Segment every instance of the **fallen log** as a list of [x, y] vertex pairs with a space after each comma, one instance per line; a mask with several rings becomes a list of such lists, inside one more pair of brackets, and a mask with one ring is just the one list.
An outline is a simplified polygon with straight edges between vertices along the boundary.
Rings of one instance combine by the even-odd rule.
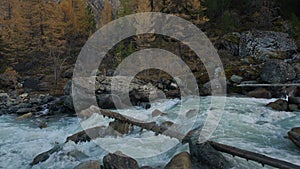
[[209, 141], [210, 145], [215, 149], [218, 151], [222, 152], [243, 158], [247, 159], [245, 160], [250, 160], [255, 161], [262, 164], [263, 166], [266, 165], [267, 165], [282, 169], [300, 169], [300, 166], [290, 163], [285, 161], [272, 158], [262, 154], [256, 153], [230, 146], [223, 144], [218, 143], [211, 141]]
[[[119, 121], [140, 127], [143, 129], [149, 130], [154, 132], [157, 134], [161, 134], [174, 138], [176, 138], [184, 143], [186, 143], [193, 144], [197, 142], [191, 141], [186, 141], [192, 139], [193, 139], [199, 135], [199, 129], [194, 130], [190, 131], [187, 135], [185, 135], [165, 126], [161, 126], [156, 124], [156, 122], [146, 122], [132, 118], [132, 117], [127, 116], [114, 112], [106, 110], [100, 109], [100, 114]], [[260, 163], [264, 166], [265, 165], [267, 165], [282, 169], [300, 169], [300, 166], [281, 160], [269, 157], [268, 156], [253, 152], [245, 150], [211, 141], [207, 141], [215, 150], [243, 158], [247, 160], [251, 160]]]
[[150, 130], [148, 131], [152, 131], [157, 135], [162, 134], [166, 136], [168, 136], [172, 138], [176, 138], [181, 141], [185, 136], [185, 135], [181, 133], [174, 130], [174, 128], [165, 126], [166, 125], [159, 125], [155, 123], [157, 122], [146, 122], [132, 118], [132, 117], [127, 116], [114, 112], [106, 110], [100, 109], [100, 113], [101, 115], [121, 121], [123, 123], [127, 123], [132, 125], [137, 126], [143, 129]]

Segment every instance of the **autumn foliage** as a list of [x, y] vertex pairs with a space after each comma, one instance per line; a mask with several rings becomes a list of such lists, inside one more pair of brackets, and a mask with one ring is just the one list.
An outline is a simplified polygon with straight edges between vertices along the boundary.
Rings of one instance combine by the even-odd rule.
[[71, 56], [73, 51], [79, 50], [93, 30], [93, 22], [91, 18], [93, 17], [89, 12], [85, 0], [64, 0], [59, 3], [57, 1], [31, 0], [1, 0], [0, 5], [2, 9], [0, 11], [0, 20], [1, 28], [0, 30], [2, 41], [6, 43], [8, 51], [6, 53], [7, 57], [17, 57], [15, 56], [24, 57], [37, 58], [52, 56], [58, 56], [62, 55], [67, 56]]

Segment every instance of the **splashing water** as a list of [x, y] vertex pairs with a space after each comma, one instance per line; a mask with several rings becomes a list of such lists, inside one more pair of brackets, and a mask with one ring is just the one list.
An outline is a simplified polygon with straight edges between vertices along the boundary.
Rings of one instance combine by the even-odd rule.
[[[227, 102], [222, 119], [217, 129], [212, 136], [211, 140], [237, 147], [243, 149], [260, 153], [296, 164], [300, 165], [300, 149], [294, 145], [291, 141], [285, 138], [289, 130], [300, 125], [300, 112], [279, 112], [269, 109], [265, 105], [274, 100], [228, 97]], [[67, 117], [55, 119], [48, 122], [48, 127], [44, 129], [37, 128], [33, 120], [16, 121], [14, 116], [10, 115], [0, 116], [0, 168], [6, 169], [23, 168], [30, 168], [30, 164], [35, 156], [50, 149], [57, 143], [61, 143], [65, 142], [66, 137], [82, 130], [79, 120], [74, 117]], [[141, 154], [160, 152], [166, 149], [166, 152], [154, 157], [137, 159], [140, 166], [147, 165], [155, 167], [159, 166], [163, 166], [177, 153], [181, 151], [188, 151], [187, 145], [181, 145], [176, 139], [172, 139], [165, 136], [155, 136], [153, 132], [145, 132], [141, 134], [134, 132], [131, 135], [116, 139], [111, 137], [99, 138], [92, 142], [76, 144], [72, 142], [65, 144], [62, 150], [51, 155], [49, 159], [32, 167], [34, 169], [45, 168], [54, 169], [63, 168], [70, 169], [82, 162], [91, 159], [100, 161], [108, 152], [101, 148], [95, 143], [104, 144], [115, 150], [126, 149], [132, 155], [137, 156]], [[167, 113], [169, 115], [155, 118], [156, 122], [172, 121], [176, 123], [176, 114], [179, 110], [188, 111], [192, 109], [195, 104], [197, 99], [190, 98], [184, 101], [187, 102], [187, 107], [180, 107], [180, 100], [169, 100], [155, 103], [150, 110], [145, 111], [141, 114], [139, 110], [130, 109], [121, 111], [122, 114], [145, 120], [151, 116], [151, 112], [156, 109]], [[260, 164], [239, 158], [226, 155], [231, 162], [235, 164], [235, 168], [243, 169], [264, 168]], [[111, 120], [98, 115], [94, 115], [82, 123], [82, 125], [92, 126], [107, 125]], [[201, 108], [196, 125], [203, 124], [207, 116], [206, 111], [209, 107], [210, 97], [201, 97]], [[137, 138], [132, 142], [132, 137]], [[143, 141], [146, 139], [151, 141]], [[273, 168], [266, 166], [265, 168]]]

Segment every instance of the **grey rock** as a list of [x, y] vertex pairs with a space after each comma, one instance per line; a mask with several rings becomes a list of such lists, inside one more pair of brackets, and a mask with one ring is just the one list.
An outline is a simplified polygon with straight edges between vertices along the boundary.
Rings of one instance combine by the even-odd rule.
[[61, 74], [62, 79], [63, 78], [69, 78], [67, 79], [72, 78], [74, 69], [72, 68], [70, 68], [66, 70]]
[[120, 152], [116, 152], [112, 154], [110, 153], [103, 158], [103, 164], [105, 169], [139, 169], [139, 168], [138, 164], [136, 160], [123, 154]]
[[241, 83], [241, 82], [243, 79], [244, 78], [236, 75], [232, 75], [230, 79], [232, 82], [237, 83]]
[[289, 97], [288, 100], [289, 105], [290, 104], [294, 104], [299, 105], [300, 103], [300, 97]]
[[61, 151], [64, 145], [65, 144], [58, 144], [56, 145], [51, 149], [36, 156], [33, 161], [32, 161], [30, 165], [35, 165], [42, 162], [46, 161], [53, 153]]
[[[149, 98], [150, 92], [154, 90], [154, 87], [150, 84], [146, 84], [142, 81], [135, 79], [130, 83], [129, 90], [127, 87], [128, 77], [122, 76], [107, 77], [103, 76], [98, 76], [96, 77], [90, 77], [96, 79], [95, 84], [93, 84], [93, 79], [83, 78], [82, 79], [78, 78], [73, 81], [73, 85], [79, 90], [73, 91], [77, 93], [72, 94], [83, 100], [85, 100], [86, 104], [80, 101], [80, 105], [81, 109], [85, 109], [89, 107], [93, 101], [91, 97], [96, 94], [88, 89], [95, 88], [96, 92], [97, 103], [99, 107], [107, 109], [114, 109], [116, 104], [122, 108], [127, 108], [132, 105], [137, 106], [142, 102], [149, 102]], [[65, 95], [71, 95], [71, 84], [70, 80], [65, 87]], [[117, 88], [112, 91], [111, 85], [113, 78]], [[153, 94], [153, 100], [159, 97]], [[113, 94], [117, 92], [118, 96]], [[129, 99], [128, 99], [128, 90], [129, 92]], [[66, 100], [70, 102], [70, 99]]]
[[288, 109], [288, 102], [286, 100], [280, 99], [276, 101], [268, 104], [267, 107], [269, 107], [275, 110], [280, 111], [287, 111]]
[[64, 106], [70, 109], [70, 110], [74, 110], [73, 100], [72, 96], [68, 95], [66, 97], [65, 95], [63, 99], [64, 101]]
[[73, 150], [69, 152], [68, 151], [67, 155], [72, 157], [79, 161], [80, 160], [88, 158], [89, 156], [82, 152], [78, 150]]
[[229, 161], [219, 152], [212, 148], [210, 144], [207, 142], [201, 144], [197, 143], [189, 144], [191, 157], [192, 158], [193, 168], [210, 169], [227, 169], [231, 168], [231, 165]]
[[99, 107], [100, 107], [104, 109], [108, 109], [115, 108], [115, 104], [114, 101], [118, 101], [121, 105], [120, 100], [121, 99], [117, 97], [117, 96], [109, 94], [100, 94], [96, 96], [97, 102]]
[[294, 104], [289, 104], [288, 106], [288, 110], [291, 111], [297, 111], [298, 109], [298, 105]]
[[72, 91], [72, 82], [70, 79], [66, 84], [64, 88], [64, 95], [71, 95]]
[[152, 118], [160, 116], [166, 116], [167, 114], [163, 112], [162, 112], [159, 110], [155, 109], [152, 113]]
[[101, 165], [99, 161], [89, 160], [91, 161], [86, 161], [81, 163], [75, 167], [73, 168], [76, 169], [101, 169]]
[[264, 60], [268, 59], [269, 56], [272, 56], [281, 55], [285, 53], [288, 54], [296, 51], [297, 47], [293, 39], [289, 37], [289, 34], [280, 32], [266, 31], [261, 31], [255, 30], [257, 31], [249, 31], [241, 33], [240, 42], [239, 54], [241, 58], [242, 57], [252, 56], [257, 59]]
[[270, 60], [266, 62], [265, 62], [262, 69], [261, 75], [261, 79], [266, 82], [269, 83], [284, 83], [291, 80], [295, 79], [296, 75], [296, 73], [293, 67], [289, 64], [279, 60]]
[[240, 34], [235, 32], [234, 33], [230, 33], [223, 36], [221, 41], [220, 44], [221, 45], [220, 48], [224, 48], [229, 51], [230, 51], [232, 55], [237, 56], [239, 55], [239, 50]]
[[220, 78], [222, 79], [214, 79], [204, 84], [202, 89], [201, 90], [201, 95], [210, 95], [214, 93], [215, 94], [225, 93], [227, 87], [226, 80], [225, 78]]
[[143, 166], [139, 168], [142, 169], [155, 169], [149, 166]]
[[266, 89], [262, 88], [258, 88], [258, 89], [253, 90], [255, 91], [249, 91], [251, 92], [247, 93], [247, 96], [251, 97], [260, 98], [265, 98], [269, 99], [273, 97], [272, 96], [271, 92]]
[[165, 169], [192, 169], [192, 163], [191, 159], [190, 154], [186, 152], [181, 152], [183, 153], [180, 153], [173, 157], [170, 162], [166, 165]]
[[23, 85], [26, 91], [39, 91], [39, 87], [40, 89], [39, 85], [40, 81], [39, 78], [29, 78], [25, 80]]

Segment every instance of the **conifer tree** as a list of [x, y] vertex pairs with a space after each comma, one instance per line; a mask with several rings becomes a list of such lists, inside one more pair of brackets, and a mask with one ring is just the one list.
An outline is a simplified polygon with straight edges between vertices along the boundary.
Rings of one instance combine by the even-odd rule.
[[112, 8], [110, 2], [109, 4], [109, 0], [105, 0], [104, 8], [101, 13], [101, 26], [102, 26], [110, 22], [110, 20], [111, 22], [113, 18], [112, 17]]

